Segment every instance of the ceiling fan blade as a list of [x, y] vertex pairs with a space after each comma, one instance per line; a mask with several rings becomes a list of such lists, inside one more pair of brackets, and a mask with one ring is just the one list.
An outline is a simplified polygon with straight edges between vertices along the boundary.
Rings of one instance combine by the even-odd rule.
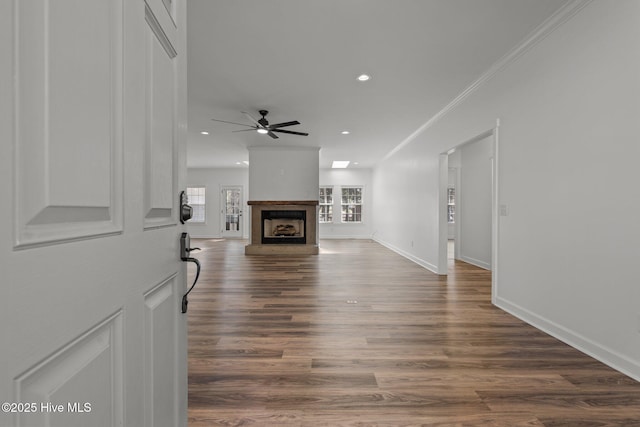
[[239, 132], [251, 131], [255, 131], [256, 129], [256, 127], [252, 126], [248, 129], [245, 129], [232, 131], [232, 133]]
[[238, 125], [245, 126], [253, 127], [254, 126], [250, 125], [239, 123], [228, 121], [221, 120], [215, 119], [210, 119], [213, 121], [221, 122], [226, 123]]
[[259, 122], [259, 121], [252, 117], [249, 113], [245, 112], [242, 112], [247, 118], [257, 126], [261, 128], [263, 127]]
[[297, 135], [306, 136], [310, 135], [308, 133], [291, 131], [278, 129], [271, 129], [272, 132], [278, 132], [283, 133]]
[[276, 124], [272, 124], [268, 126], [272, 130], [277, 128], [291, 126], [300, 124], [300, 122], [296, 121], [291, 121], [289, 122], [285, 122]]
[[279, 139], [280, 138], [271, 131], [269, 131], [268, 134], [271, 138], [275, 139]]

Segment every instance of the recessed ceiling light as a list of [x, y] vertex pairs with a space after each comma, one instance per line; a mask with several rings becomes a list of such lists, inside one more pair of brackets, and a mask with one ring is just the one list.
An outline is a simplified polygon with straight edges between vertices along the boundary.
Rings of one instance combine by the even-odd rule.
[[359, 165], [359, 162], [355, 162], [352, 164], [356, 165]]
[[349, 166], [350, 161], [333, 161], [332, 164], [332, 168], [347, 168], [348, 164]]
[[246, 164], [244, 165], [249, 165], [249, 161], [243, 161], [242, 163]]
[[267, 134], [268, 132], [268, 130], [261, 128], [260, 128], [256, 130], [258, 131], [257, 132], [261, 134]]
[[240, 162], [236, 162], [236, 165], [240, 165], [243, 163]]
[[345, 130], [346, 131], [342, 131], [341, 134], [346, 135], [350, 134], [350, 132]]
[[362, 82], [367, 81], [371, 78], [369, 75], [365, 74], [361, 74], [361, 75], [357, 77], [357, 81], [358, 80]]
[[200, 133], [203, 135], [209, 135], [209, 132], [207, 131], [201, 131]]

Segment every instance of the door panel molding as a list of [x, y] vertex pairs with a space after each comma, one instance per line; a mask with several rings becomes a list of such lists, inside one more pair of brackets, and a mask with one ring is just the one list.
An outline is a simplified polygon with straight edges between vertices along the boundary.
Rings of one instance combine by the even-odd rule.
[[145, 155], [145, 173], [144, 228], [149, 229], [177, 225], [176, 211], [177, 207], [177, 147], [175, 142], [177, 137], [176, 124], [176, 64], [152, 26], [147, 26], [146, 65], [146, 132]]
[[[159, 21], [156, 15], [151, 8], [148, 3], [145, 3], [145, 19], [151, 29], [157, 38], [160, 43], [163, 47], [170, 58], [177, 56], [177, 52], [174, 46], [173, 37], [170, 38]], [[172, 32], [169, 32], [170, 35]]]
[[178, 292], [177, 275], [175, 274], [144, 294], [145, 310], [144, 332], [145, 354], [144, 360], [145, 366], [144, 384], [145, 392], [145, 426], [150, 427], [179, 425], [178, 418], [179, 406], [178, 385], [175, 373], [178, 369], [175, 349], [178, 342], [176, 315], [178, 311]]
[[[67, 2], [23, 2], [16, 0], [14, 4], [17, 24], [14, 28], [15, 54], [14, 74], [16, 79], [14, 105], [14, 248], [19, 249], [119, 233], [123, 231], [123, 188], [122, 181], [123, 66], [123, 27], [122, 0], [100, 1], [95, 0], [71, 4]], [[77, 37], [78, 32], [91, 34], [90, 38]]]
[[[124, 391], [123, 382], [124, 376], [123, 353], [123, 311], [119, 310], [63, 347], [17, 377], [14, 383], [15, 402], [37, 402], [38, 408], [34, 413], [18, 414], [17, 426], [50, 425], [51, 418], [55, 419], [56, 425], [77, 426], [90, 425], [92, 420], [110, 420], [109, 425], [123, 425]], [[64, 405], [64, 410], [54, 414], [41, 410], [39, 404], [49, 402], [55, 405]], [[81, 387], [83, 391], [82, 402], [78, 402], [77, 387]], [[73, 412], [74, 408], [83, 412]]]
[[175, 15], [178, 9], [177, 4], [178, 1], [185, 1], [183, 0], [145, 0], [145, 20], [154, 22], [149, 24], [164, 35], [161, 38], [165, 40], [167, 45], [171, 46], [171, 50], [175, 51], [174, 46], [177, 46], [178, 38], [178, 34]]

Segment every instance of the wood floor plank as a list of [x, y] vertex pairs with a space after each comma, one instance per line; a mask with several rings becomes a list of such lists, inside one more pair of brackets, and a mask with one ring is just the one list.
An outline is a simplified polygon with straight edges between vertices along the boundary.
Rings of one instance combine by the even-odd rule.
[[204, 249], [197, 255], [204, 268], [199, 282], [189, 298], [189, 426], [360, 426], [530, 426], [640, 426], [640, 384], [491, 305], [491, 272], [460, 262], [450, 262], [450, 275], [437, 276], [370, 240], [322, 240], [319, 256], [244, 256], [245, 240], [196, 240], [193, 244]]

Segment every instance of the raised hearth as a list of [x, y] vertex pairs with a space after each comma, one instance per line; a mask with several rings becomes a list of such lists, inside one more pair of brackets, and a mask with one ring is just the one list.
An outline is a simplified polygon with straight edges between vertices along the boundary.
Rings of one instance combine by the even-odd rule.
[[317, 224], [318, 218], [317, 214], [318, 204], [317, 200], [303, 201], [248, 201], [251, 211], [251, 226], [250, 243], [245, 248], [245, 254], [252, 255], [287, 254], [295, 255], [318, 254], [318, 247]]

